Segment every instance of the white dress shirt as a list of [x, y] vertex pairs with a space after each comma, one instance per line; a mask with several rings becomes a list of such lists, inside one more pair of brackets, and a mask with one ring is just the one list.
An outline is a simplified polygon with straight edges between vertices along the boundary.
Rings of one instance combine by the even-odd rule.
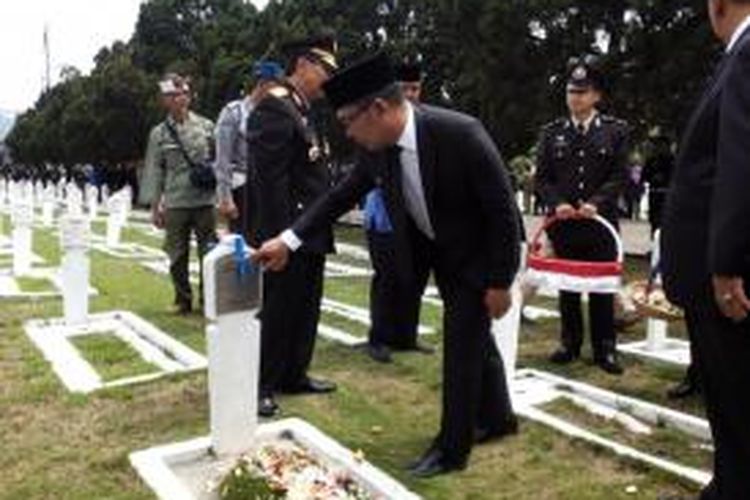
[[575, 117], [571, 116], [571, 121], [574, 126], [578, 131], [582, 125], [584, 134], [588, 133], [588, 132], [598, 113], [594, 110], [586, 119], [582, 121], [578, 121]]
[[726, 51], [727, 53], [731, 51], [739, 40], [739, 39], [746, 30], [750, 28], [750, 14], [744, 20], [735, 30], [727, 46]]

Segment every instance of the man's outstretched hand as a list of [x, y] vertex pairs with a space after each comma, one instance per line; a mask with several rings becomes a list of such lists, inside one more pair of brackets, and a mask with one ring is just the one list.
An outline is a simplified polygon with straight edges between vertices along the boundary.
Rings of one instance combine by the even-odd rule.
[[252, 257], [253, 263], [262, 265], [265, 269], [276, 272], [281, 271], [285, 268], [288, 262], [290, 250], [281, 238], [278, 236], [263, 243], [259, 249], [253, 253]]

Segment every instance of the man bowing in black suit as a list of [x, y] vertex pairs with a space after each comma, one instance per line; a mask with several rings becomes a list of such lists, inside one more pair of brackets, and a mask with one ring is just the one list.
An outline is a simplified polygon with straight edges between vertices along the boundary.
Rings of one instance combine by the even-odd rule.
[[750, 334], [748, 288], [750, 281], [750, 141], [750, 0], [707, 0], [714, 33], [727, 45], [724, 57], [685, 130], [663, 220], [662, 248], [664, 285], [670, 300], [684, 307], [689, 328], [697, 345], [707, 411], [715, 446], [713, 482], [702, 492], [701, 499], [750, 499]]
[[427, 452], [410, 468], [414, 475], [424, 477], [465, 468], [473, 442], [498, 439], [518, 429], [513, 413], [501, 358], [490, 334], [490, 319], [504, 316], [511, 303], [509, 289], [519, 266], [519, 229], [517, 211], [503, 161], [493, 142], [479, 121], [467, 115], [435, 107], [412, 105], [404, 99], [388, 57], [383, 52], [342, 71], [324, 85], [325, 94], [349, 136], [367, 151], [348, 177], [312, 205], [286, 232], [262, 245], [255, 258], [272, 270], [284, 268], [290, 253], [304, 241], [327, 228], [371, 189], [381, 185], [393, 227], [399, 275], [405, 279], [414, 276], [414, 266], [428, 265], [433, 272], [445, 304], [443, 324], [444, 348], [442, 420], [440, 431]]

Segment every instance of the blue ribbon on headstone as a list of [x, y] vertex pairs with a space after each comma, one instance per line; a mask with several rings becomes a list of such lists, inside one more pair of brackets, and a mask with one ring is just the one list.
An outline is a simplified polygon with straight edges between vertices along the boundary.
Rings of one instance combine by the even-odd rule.
[[245, 250], [246, 246], [247, 246], [243, 236], [237, 234], [234, 240], [234, 258], [236, 266], [236, 271], [238, 279], [240, 280], [245, 276], [253, 272], [253, 267], [252, 263], [247, 256]]

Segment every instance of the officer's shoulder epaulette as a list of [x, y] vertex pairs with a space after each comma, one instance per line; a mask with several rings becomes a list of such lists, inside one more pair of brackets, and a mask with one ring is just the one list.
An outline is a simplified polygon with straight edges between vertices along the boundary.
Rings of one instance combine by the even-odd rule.
[[625, 120], [609, 115], [601, 115], [601, 120], [603, 123], [610, 124], [614, 124], [623, 127], [628, 127], [628, 122]]
[[567, 119], [563, 117], [561, 117], [545, 124], [542, 128], [542, 130], [546, 132], [547, 131], [560, 128], [565, 126]]
[[290, 96], [290, 91], [284, 86], [279, 85], [271, 88], [267, 91], [268, 95], [281, 99], [286, 98]]

